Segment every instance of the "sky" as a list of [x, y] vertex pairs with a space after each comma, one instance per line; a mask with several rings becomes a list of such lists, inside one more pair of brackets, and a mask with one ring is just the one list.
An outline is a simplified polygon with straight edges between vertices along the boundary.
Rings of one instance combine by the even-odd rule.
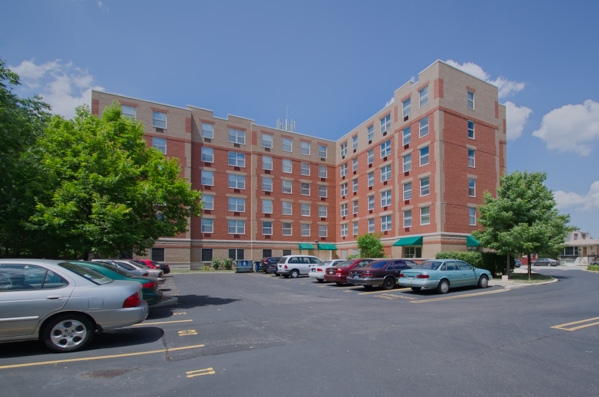
[[506, 0], [502, 1], [452, 0], [405, 1], [401, 0], [217, 0], [3, 0], [1, 7], [4, 17], [0, 29], [0, 59], [20, 76], [22, 85], [15, 90], [22, 98], [40, 94], [56, 113], [71, 119], [77, 105], [90, 104], [93, 89], [181, 107], [188, 105], [213, 110], [216, 117], [239, 116], [253, 120], [260, 125], [276, 127], [278, 118], [294, 120], [296, 132], [335, 141], [383, 108], [397, 89], [439, 59], [498, 86], [501, 103], [507, 107], [508, 171], [546, 172], [546, 185], [553, 193], [560, 212], [571, 216], [570, 224], [599, 239], [599, 26], [599, 2], [595, 0]]

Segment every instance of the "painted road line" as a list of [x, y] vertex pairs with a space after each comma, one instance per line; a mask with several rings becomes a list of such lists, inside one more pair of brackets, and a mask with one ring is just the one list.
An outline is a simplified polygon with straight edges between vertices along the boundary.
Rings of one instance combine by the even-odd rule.
[[168, 353], [176, 351], [194, 349], [205, 347], [204, 343], [199, 345], [187, 346], [175, 348], [170, 348], [158, 350], [140, 352], [111, 355], [90, 357], [78, 358], [59, 360], [39, 362], [35, 362], [22, 364], [4, 365], [0, 365], [0, 370], [7, 369], [17, 368], [59, 364], [79, 362], [100, 360], [109, 359], [129, 357], [163, 353]]
[[200, 376], [209, 375], [214, 375], [215, 373], [214, 369], [211, 367], [203, 369], [198, 370], [190, 371], [186, 371], [186, 377], [189, 378]]
[[379, 290], [364, 292], [358, 292], [358, 295], [364, 295], [379, 294], [383, 294], [397, 291], [398, 292], [403, 292], [407, 290], [409, 288], [398, 288], [394, 290]]
[[185, 336], [196, 335], [198, 334], [196, 330], [180, 330], [179, 332], [178, 330], [178, 335], [181, 336]]
[[499, 289], [501, 290], [496, 290], [476, 293], [459, 295], [451, 296], [447, 296], [438, 298], [424, 299], [420, 299], [409, 301], [412, 303], [423, 303], [443, 301], [472, 297], [492, 294], [501, 293], [509, 291], [509, 289]]
[[581, 329], [599, 325], [599, 317], [591, 318], [573, 322], [552, 326], [551, 328], [569, 331], [575, 331]]

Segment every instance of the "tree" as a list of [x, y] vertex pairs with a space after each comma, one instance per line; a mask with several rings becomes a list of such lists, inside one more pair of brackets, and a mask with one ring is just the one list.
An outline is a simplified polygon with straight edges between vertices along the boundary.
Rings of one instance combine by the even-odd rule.
[[173, 236], [186, 230], [191, 215], [201, 216], [201, 192], [192, 190], [190, 185], [181, 175], [181, 169], [177, 159], [168, 159], [157, 149], [147, 147], [143, 138], [144, 130], [142, 124], [122, 117], [119, 104], [115, 103], [105, 110], [102, 117], [91, 114], [87, 106], [78, 107], [73, 121], [54, 116], [45, 132], [38, 140], [29, 157], [30, 163], [38, 165], [30, 188], [36, 202], [35, 212], [29, 217], [28, 228], [46, 236], [40, 249], [46, 256], [85, 258], [91, 253], [103, 256], [116, 255], [121, 251], [131, 251], [141, 254], [161, 236]]
[[[502, 176], [496, 199], [488, 192], [484, 193], [484, 205], [478, 208], [480, 216], [478, 220], [484, 229], [473, 232], [474, 237], [480, 241], [482, 246], [493, 249], [501, 254], [516, 255], [526, 253], [530, 264], [530, 255], [534, 253], [551, 256], [557, 256], [562, 248], [567, 234], [573, 229], [567, 225], [570, 219], [569, 215], [559, 215], [553, 194], [544, 184], [546, 173], [529, 173], [516, 171], [511, 174]], [[529, 277], [532, 269], [529, 265]]]
[[384, 251], [383, 246], [380, 239], [380, 235], [374, 234], [368, 233], [370, 234], [364, 234], [358, 237], [357, 242], [358, 247], [360, 250], [360, 256], [363, 258], [380, 258], [384, 257]]

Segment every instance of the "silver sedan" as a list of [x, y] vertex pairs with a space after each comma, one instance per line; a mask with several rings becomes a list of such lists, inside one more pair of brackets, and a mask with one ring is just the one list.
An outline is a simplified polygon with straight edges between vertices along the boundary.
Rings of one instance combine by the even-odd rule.
[[97, 332], [132, 325], [144, 321], [148, 314], [148, 305], [142, 298], [141, 283], [126, 281], [115, 281], [96, 272], [73, 263], [53, 260], [19, 259], [0, 259], [0, 342], [40, 339], [50, 350], [57, 352], [68, 352], [82, 349], [90, 343]]

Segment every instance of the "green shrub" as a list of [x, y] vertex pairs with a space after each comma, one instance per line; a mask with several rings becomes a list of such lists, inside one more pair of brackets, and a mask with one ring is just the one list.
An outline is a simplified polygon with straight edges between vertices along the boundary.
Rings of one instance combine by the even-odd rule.
[[227, 258], [223, 260], [225, 270], [231, 270], [233, 266], [234, 260], [230, 258]]
[[216, 257], [212, 259], [212, 266], [214, 270], [218, 270], [222, 265], [222, 260], [219, 258]]
[[595, 263], [593, 263], [588, 266], [587, 270], [592, 271], [599, 271], [599, 264]]
[[472, 251], [465, 252], [463, 251], [447, 251], [445, 252], [439, 252], [436, 256], [437, 259], [455, 259], [462, 260], [476, 267], [481, 267], [483, 259], [482, 260], [482, 255], [480, 252]]

